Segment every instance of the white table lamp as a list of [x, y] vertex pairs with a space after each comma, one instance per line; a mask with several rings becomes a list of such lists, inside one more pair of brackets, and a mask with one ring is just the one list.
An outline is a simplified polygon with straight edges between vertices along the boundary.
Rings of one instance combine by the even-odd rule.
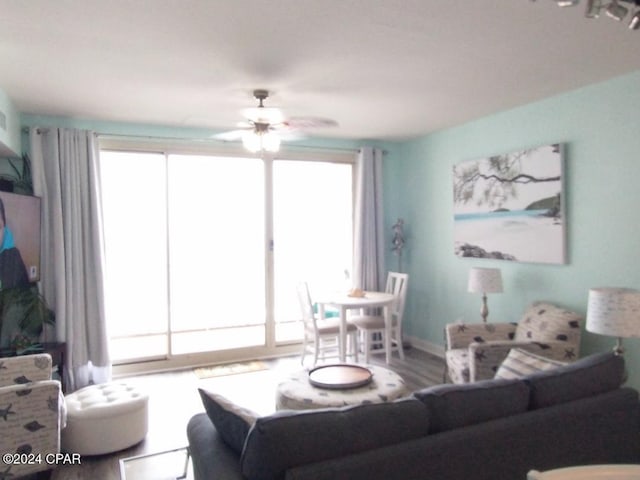
[[503, 293], [503, 286], [501, 274], [501, 270], [496, 268], [486, 268], [474, 267], [469, 271], [468, 286], [468, 292], [475, 293], [482, 293], [482, 300], [481, 315], [483, 320], [486, 324], [488, 313], [487, 298], [486, 293]]
[[607, 288], [594, 288], [589, 291], [586, 325], [586, 330], [594, 333], [617, 337], [614, 353], [623, 354], [622, 338], [640, 338], [640, 291], [627, 288]]

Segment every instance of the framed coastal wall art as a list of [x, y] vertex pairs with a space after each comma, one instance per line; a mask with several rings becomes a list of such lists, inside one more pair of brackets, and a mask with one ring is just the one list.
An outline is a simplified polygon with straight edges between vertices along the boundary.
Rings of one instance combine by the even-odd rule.
[[558, 264], [566, 263], [564, 194], [563, 189], [563, 144], [551, 144], [458, 163], [453, 168], [454, 212], [454, 253], [461, 257], [489, 258], [523, 262]]

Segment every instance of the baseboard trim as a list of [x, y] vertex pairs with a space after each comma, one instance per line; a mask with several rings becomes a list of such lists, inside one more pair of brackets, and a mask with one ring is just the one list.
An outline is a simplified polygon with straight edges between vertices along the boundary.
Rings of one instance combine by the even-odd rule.
[[444, 359], [445, 355], [445, 350], [444, 346], [437, 344], [431, 342], [426, 340], [411, 336], [405, 336], [404, 338], [412, 347], [426, 352], [433, 355]]

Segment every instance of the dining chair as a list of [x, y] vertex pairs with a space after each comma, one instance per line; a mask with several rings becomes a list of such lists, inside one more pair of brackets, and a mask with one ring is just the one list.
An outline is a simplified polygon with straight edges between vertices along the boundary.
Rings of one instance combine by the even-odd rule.
[[[313, 365], [316, 365], [320, 355], [323, 360], [328, 357], [327, 352], [333, 352], [332, 356], [339, 357], [339, 338], [340, 320], [337, 318], [316, 318], [307, 282], [301, 282], [297, 284], [297, 294], [302, 316], [304, 327], [303, 347], [301, 357], [301, 363], [304, 364], [305, 357], [307, 353], [313, 353]], [[358, 331], [356, 326], [346, 323], [347, 338], [351, 345], [351, 352], [347, 353], [353, 356], [355, 361], [358, 362], [358, 346], [357, 339]]]
[[371, 353], [382, 353], [386, 354], [385, 341], [385, 337], [388, 333], [390, 336], [391, 350], [398, 352], [400, 358], [404, 360], [404, 354], [402, 342], [402, 321], [405, 305], [408, 281], [408, 274], [393, 272], [389, 272], [387, 278], [385, 292], [394, 294], [395, 298], [394, 302], [390, 306], [390, 311], [391, 323], [389, 332], [386, 331], [384, 315], [355, 315], [349, 318], [348, 325], [355, 325], [358, 330], [363, 352], [365, 356], [365, 362], [368, 363], [370, 358]]

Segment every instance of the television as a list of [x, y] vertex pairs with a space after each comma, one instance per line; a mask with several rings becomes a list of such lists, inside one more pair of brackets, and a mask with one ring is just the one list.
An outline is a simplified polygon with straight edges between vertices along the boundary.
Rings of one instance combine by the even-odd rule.
[[4, 192], [0, 192], [0, 289], [25, 286], [40, 280], [41, 217], [41, 201], [40, 197]]

